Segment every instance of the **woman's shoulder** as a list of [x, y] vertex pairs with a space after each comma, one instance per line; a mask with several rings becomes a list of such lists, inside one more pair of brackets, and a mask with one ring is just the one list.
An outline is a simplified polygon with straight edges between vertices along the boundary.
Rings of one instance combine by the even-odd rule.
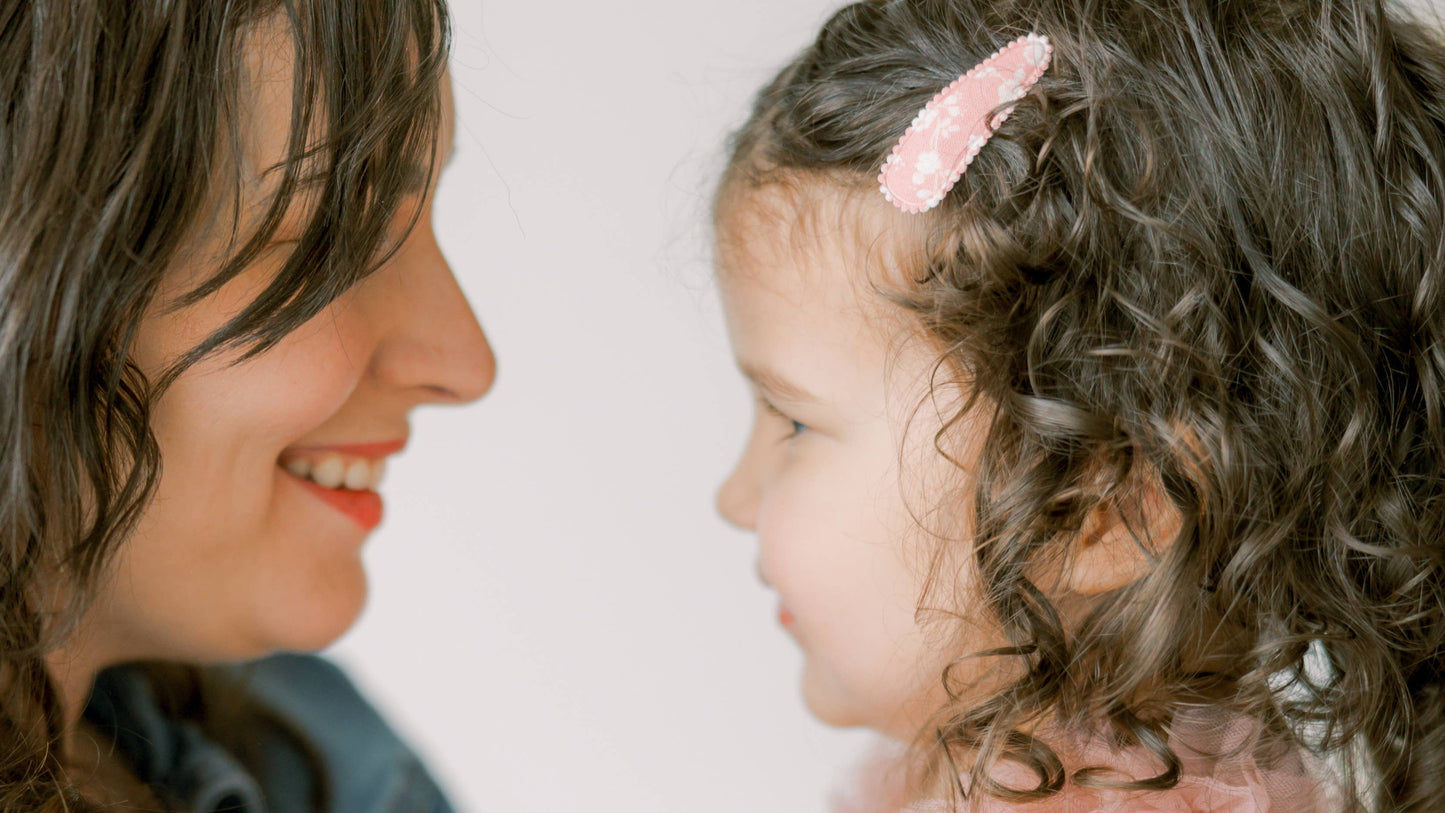
[[[326, 774], [327, 795], [334, 810], [362, 813], [389, 813], [395, 811], [448, 813], [452, 808], [414, 750], [398, 734], [339, 667], [327, 659], [314, 655], [280, 654], [228, 670], [250, 698], [275, 713], [300, 736], [300, 747], [311, 749]], [[265, 775], [258, 778], [263, 786], [296, 783], [297, 761], [280, 746], [273, 751], [278, 758], [264, 760], [261, 770]]]
[[121, 666], [101, 673], [85, 715], [110, 736], [137, 776], [175, 809], [198, 813], [226, 810], [236, 813], [303, 813], [321, 808], [352, 813], [449, 813], [453, 809], [419, 758], [338, 666], [319, 656], [286, 654], [237, 665], [200, 671], [151, 666]]

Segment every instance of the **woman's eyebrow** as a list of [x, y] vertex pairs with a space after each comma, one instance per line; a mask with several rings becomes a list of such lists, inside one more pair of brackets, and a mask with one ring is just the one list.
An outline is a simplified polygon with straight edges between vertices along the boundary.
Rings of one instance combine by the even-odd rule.
[[744, 362], [739, 362], [739, 369], [746, 378], [767, 393], [779, 399], [797, 403], [822, 403], [822, 400], [790, 379], [767, 366]]

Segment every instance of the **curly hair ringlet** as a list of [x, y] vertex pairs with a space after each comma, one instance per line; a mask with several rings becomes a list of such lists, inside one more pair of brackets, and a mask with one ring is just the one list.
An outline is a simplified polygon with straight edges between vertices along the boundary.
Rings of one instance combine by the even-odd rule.
[[[971, 483], [973, 538], [939, 545], [964, 550], [981, 577], [984, 605], [1014, 647], [984, 655], [1011, 660], [1018, 676], [984, 697], [955, 692], [913, 745], [931, 779], [967, 774], [969, 790], [1016, 802], [1053, 797], [1067, 783], [1146, 790], [1175, 786], [1181, 765], [1169, 742], [1172, 722], [1198, 707], [1222, 708], [1258, 724], [1260, 754], [1307, 751], [1336, 759], [1347, 810], [1433, 811], [1445, 795], [1445, 202], [1445, 44], [1437, 31], [1381, 0], [865, 0], [837, 11], [815, 41], [758, 94], [751, 116], [730, 142], [731, 159], [718, 193], [719, 212], [763, 187], [792, 183], [874, 195], [876, 172], [912, 117], [937, 91], [1003, 44], [1033, 31], [1052, 40], [1053, 64], [938, 208], [918, 217], [927, 235], [900, 301], [939, 350], [941, 377], [964, 383], [988, 413]], [[1151, 490], [1179, 517], [1170, 539], [1152, 540], [1149, 570], [1068, 622], [1036, 578], [1095, 507], [1117, 499], [1142, 519]], [[1154, 754], [1160, 773], [1127, 781], [1087, 766], [1069, 773], [1035, 726], [1045, 720], [1096, 732], [1101, 719], [1117, 742]], [[1336, 673], [1321, 685], [1300, 686], [1300, 662], [1310, 646], [1323, 646]], [[1035, 787], [1005, 787], [989, 778], [1000, 759], [1024, 764], [1039, 778]]]
[[[63, 762], [63, 705], [44, 660], [75, 626], [155, 490], [163, 461], [149, 422], [154, 401], [183, 370], [220, 351], [245, 359], [265, 351], [387, 260], [389, 231], [419, 180], [433, 175], [450, 32], [445, 0], [146, 0], [33, 0], [0, 7], [0, 368], [0, 691], [0, 810], [81, 812], [100, 808], [75, 788]], [[283, 218], [299, 216], [296, 237], [276, 272], [242, 312], [152, 381], [130, 360], [139, 324], [158, 301], [162, 280], [199, 234], [229, 236], [231, 251], [176, 307], [195, 303], [221, 288], [275, 248]], [[284, 32], [294, 53], [293, 104], [286, 157], [275, 167], [242, 167], [248, 42], [263, 24]], [[244, 727], [216, 712], [227, 692], [210, 670], [156, 664], [158, 697], [237, 754], [246, 754]], [[257, 223], [241, 217], [242, 190], [258, 170], [277, 181]], [[52, 593], [63, 577], [65, 602], [57, 612]]]

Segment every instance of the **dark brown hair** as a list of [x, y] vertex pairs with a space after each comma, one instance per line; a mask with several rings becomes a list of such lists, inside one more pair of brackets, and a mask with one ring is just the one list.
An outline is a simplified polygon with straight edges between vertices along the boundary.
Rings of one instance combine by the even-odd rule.
[[[1033, 31], [1053, 40], [1053, 65], [938, 208], [922, 216], [928, 234], [901, 300], [940, 349], [939, 374], [967, 384], [987, 409], [982, 453], [974, 465], [976, 538], [959, 542], [982, 576], [986, 606], [1014, 645], [1006, 654], [1020, 675], [986, 697], [957, 693], [918, 739], [936, 778], [961, 758], [976, 789], [1013, 801], [1049, 797], [1070, 781], [1099, 786], [1105, 779], [1086, 769], [1069, 774], [1032, 726], [1047, 719], [1088, 727], [1105, 718], [1122, 741], [1154, 752], [1163, 770], [1122, 787], [1167, 788], [1179, 780], [1179, 758], [1167, 744], [1171, 722], [1198, 704], [1243, 713], [1275, 744], [1343, 755], [1350, 809], [1427, 811], [1445, 799], [1445, 227], [1445, 49], [1438, 34], [1381, 0], [878, 0], [847, 5], [762, 93], [736, 138], [719, 201], [774, 183], [814, 183], [875, 195], [877, 170], [916, 112], [939, 90], [1005, 43]], [[1157, 547], [1148, 572], [1069, 621], [1037, 578], [1092, 511], [1146, 486], [1165, 496], [1182, 524]], [[1279, 690], [1313, 641], [1321, 642], [1338, 674], [1318, 685]], [[1037, 788], [1006, 788], [987, 778], [1000, 758], [1024, 762], [1038, 774]], [[957, 448], [944, 429], [939, 449]]]
[[[170, 0], [132, 3], [109, 0], [37, 0], [2, 4], [0, 18], [0, 388], [0, 737], [0, 810], [86, 810], [86, 804], [68, 791], [61, 755], [62, 705], [44, 661], [79, 618], [113, 555], [145, 510], [163, 462], [148, 423], [152, 405], [169, 380], [194, 362], [224, 348], [259, 354], [311, 317], [385, 260], [382, 239], [416, 181], [415, 166], [432, 173], [449, 30], [444, 0]], [[310, 209], [286, 262], [247, 308], [155, 382], [129, 361], [138, 326], [182, 248], [208, 229], [228, 230], [234, 252], [178, 305], [197, 302], [243, 271], [273, 244], [284, 213], [303, 200]], [[254, 226], [215, 215], [242, 195], [241, 152], [248, 35], [263, 21], [278, 21], [295, 46], [294, 98], [287, 155], [276, 168], [259, 167], [280, 180], [263, 218]], [[38, 591], [62, 572], [70, 601], [56, 616]]]

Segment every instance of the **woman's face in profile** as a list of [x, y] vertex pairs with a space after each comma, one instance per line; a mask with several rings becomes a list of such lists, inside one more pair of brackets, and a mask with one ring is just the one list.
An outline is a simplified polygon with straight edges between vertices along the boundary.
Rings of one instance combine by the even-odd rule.
[[[384, 460], [406, 444], [411, 410], [425, 403], [457, 403], [479, 398], [491, 386], [495, 363], [489, 345], [441, 253], [431, 226], [432, 190], [419, 184], [393, 222], [394, 257], [273, 348], [240, 364], [237, 353], [219, 353], [186, 370], [158, 402], [151, 421], [164, 461], [157, 493], [137, 529], [118, 552], [116, 575], [105, 584], [81, 632], [111, 660], [142, 658], [233, 659], [274, 651], [316, 649], [335, 639], [353, 623], [365, 600], [366, 582], [360, 555], [363, 542], [380, 517], [381, 499], [376, 490]], [[137, 340], [134, 360], [152, 378], [241, 310], [277, 270], [308, 211], [295, 211], [277, 235], [277, 245], [229, 285], [194, 306], [177, 311], [164, 306], [213, 272], [225, 249], [220, 237], [202, 236], [164, 287]], [[245, 125], [245, 173], [255, 184], [243, 192], [243, 206], [263, 212], [270, 190], [261, 173], [285, 156], [291, 112], [290, 40], [262, 34], [247, 52], [255, 83]], [[437, 155], [444, 157], [452, 150], [454, 118], [450, 82], [446, 82]]]

